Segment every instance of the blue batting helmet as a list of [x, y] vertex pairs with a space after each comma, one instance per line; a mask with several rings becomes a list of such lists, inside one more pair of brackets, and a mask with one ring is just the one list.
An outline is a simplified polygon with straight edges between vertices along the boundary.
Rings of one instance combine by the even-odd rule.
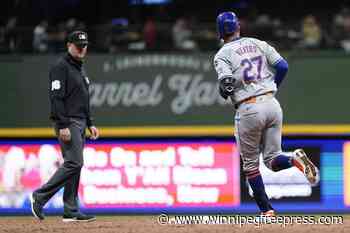
[[219, 38], [222, 39], [225, 35], [230, 34], [234, 32], [238, 29], [239, 23], [239, 21], [235, 13], [231, 12], [223, 12], [217, 16], [217, 30], [219, 34]]

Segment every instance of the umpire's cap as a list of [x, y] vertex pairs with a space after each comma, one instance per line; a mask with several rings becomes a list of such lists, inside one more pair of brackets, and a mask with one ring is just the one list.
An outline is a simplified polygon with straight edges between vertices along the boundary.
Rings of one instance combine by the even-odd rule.
[[86, 32], [82, 31], [73, 31], [68, 35], [67, 40], [68, 43], [72, 43], [78, 46], [84, 47], [85, 46], [89, 44], [88, 40], [88, 36]]
[[230, 12], [224, 12], [218, 15], [217, 18], [217, 29], [219, 36], [220, 39], [223, 39], [225, 36], [230, 34], [236, 31], [239, 27], [239, 21], [235, 13], [228, 11]]

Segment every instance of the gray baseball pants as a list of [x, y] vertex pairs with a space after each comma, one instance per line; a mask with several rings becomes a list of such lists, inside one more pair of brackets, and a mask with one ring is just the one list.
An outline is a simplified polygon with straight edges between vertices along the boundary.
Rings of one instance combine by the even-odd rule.
[[259, 157], [262, 152], [264, 162], [267, 167], [271, 169], [271, 161], [278, 155], [282, 153], [281, 144], [282, 116], [283, 118], [282, 110], [278, 101], [272, 96], [265, 95], [261, 96], [258, 96], [255, 103], [242, 103], [237, 109], [235, 117], [235, 135], [239, 152], [243, 162], [243, 170], [245, 173], [259, 169]]

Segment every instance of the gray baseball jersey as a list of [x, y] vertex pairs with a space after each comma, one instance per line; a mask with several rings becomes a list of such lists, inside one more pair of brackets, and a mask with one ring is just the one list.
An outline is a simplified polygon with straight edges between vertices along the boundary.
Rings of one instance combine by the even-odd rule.
[[243, 163], [243, 171], [248, 172], [257, 170], [259, 166], [259, 156], [262, 152], [265, 165], [271, 167], [270, 162], [278, 155], [282, 152], [281, 147], [282, 110], [277, 100], [272, 96], [262, 94], [269, 92], [277, 92], [277, 87], [274, 80], [274, 73], [271, 66], [278, 62], [282, 57], [274, 48], [265, 42], [254, 38], [241, 38], [227, 43], [219, 50], [214, 59], [214, 65], [220, 80], [226, 77], [232, 77], [234, 80], [234, 93], [231, 99], [234, 103], [239, 102], [253, 96], [258, 96], [255, 103], [242, 103], [236, 111], [235, 120], [235, 135], [238, 147]]
[[243, 37], [225, 44], [217, 53], [214, 59], [214, 65], [218, 75], [218, 79], [220, 80], [226, 77], [233, 77], [235, 81], [234, 86], [235, 87], [234, 94], [231, 98], [233, 102], [239, 102], [252, 96], [256, 96], [271, 91], [276, 92], [277, 88], [274, 79], [273, 69], [271, 71], [271, 66], [278, 62], [282, 57], [274, 48], [264, 41], [253, 38]]

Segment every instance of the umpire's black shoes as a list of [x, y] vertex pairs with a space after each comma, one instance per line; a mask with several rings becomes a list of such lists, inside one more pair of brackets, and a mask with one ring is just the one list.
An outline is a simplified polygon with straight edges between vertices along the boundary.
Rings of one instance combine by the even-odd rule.
[[44, 220], [43, 207], [35, 198], [34, 193], [31, 193], [30, 195], [31, 209], [32, 213], [34, 216], [36, 218], [40, 220]]
[[63, 222], [91, 222], [96, 220], [96, 217], [94, 216], [86, 215], [79, 212], [75, 213], [65, 214], [63, 216]]

